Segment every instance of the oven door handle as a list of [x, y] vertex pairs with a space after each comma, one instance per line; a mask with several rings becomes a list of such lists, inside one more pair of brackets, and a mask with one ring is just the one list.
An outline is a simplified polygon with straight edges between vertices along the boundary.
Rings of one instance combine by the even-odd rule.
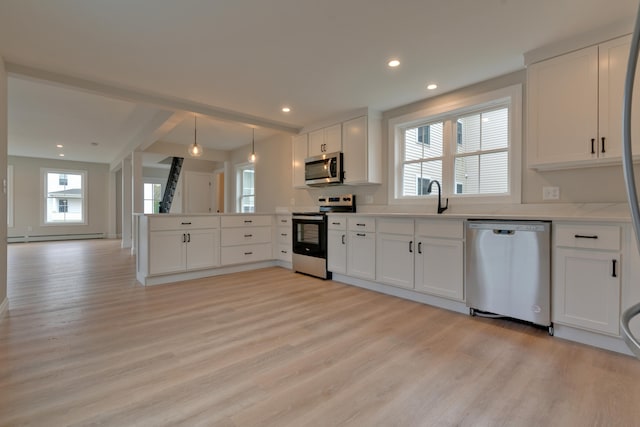
[[303, 216], [293, 216], [292, 219], [295, 220], [318, 221], [322, 221], [323, 222], [325, 218], [325, 216], [321, 215], [307, 215]]

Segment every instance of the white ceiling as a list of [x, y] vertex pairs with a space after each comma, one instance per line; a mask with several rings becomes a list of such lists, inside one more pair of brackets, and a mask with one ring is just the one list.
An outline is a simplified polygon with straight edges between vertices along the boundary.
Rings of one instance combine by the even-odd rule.
[[[111, 162], [137, 141], [155, 139], [188, 145], [193, 139], [193, 115], [184, 112], [199, 111], [198, 142], [210, 148], [231, 149], [250, 142], [252, 125], [256, 126], [256, 141], [274, 134], [275, 129], [297, 129], [364, 106], [383, 111], [523, 68], [523, 53], [594, 29], [633, 20], [638, 0], [270, 0], [209, 1], [205, 0], [1, 0], [0, 5], [0, 52], [13, 76], [9, 80], [9, 153], [19, 155], [57, 156], [56, 142], [71, 146], [65, 159]], [[40, 77], [52, 76], [57, 85], [19, 75], [23, 69], [36, 70]], [[395, 70], [385, 64], [393, 56], [403, 63]], [[426, 92], [426, 83], [439, 83], [437, 91]], [[289, 114], [280, 112], [285, 104], [293, 108]], [[236, 119], [241, 123], [232, 123], [219, 117]]]

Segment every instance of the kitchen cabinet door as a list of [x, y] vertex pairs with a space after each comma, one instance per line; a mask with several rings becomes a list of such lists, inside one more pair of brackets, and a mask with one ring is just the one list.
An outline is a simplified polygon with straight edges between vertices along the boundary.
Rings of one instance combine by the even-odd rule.
[[317, 156], [328, 153], [339, 152], [342, 150], [342, 126], [341, 123], [317, 130], [309, 133], [309, 139], [308, 143], [309, 151], [309, 157]]
[[619, 335], [620, 295], [620, 257], [618, 252], [595, 251], [565, 248], [556, 248], [552, 291], [553, 322], [574, 326], [615, 335]]
[[305, 182], [305, 160], [308, 156], [308, 134], [300, 134], [302, 135], [297, 135], [292, 138], [292, 180], [294, 188], [302, 188], [306, 187]]
[[381, 182], [381, 172], [380, 121], [366, 116], [362, 116], [343, 123], [342, 128], [342, 148], [344, 155], [344, 184], [372, 184]]
[[[541, 164], [564, 163], [597, 158], [598, 116], [598, 47], [594, 46], [531, 65], [528, 69], [528, 137], [527, 141], [529, 165], [534, 167]], [[592, 138], [595, 145], [591, 151]]]
[[415, 289], [419, 291], [456, 300], [463, 301], [464, 297], [464, 291], [463, 272], [464, 268], [463, 247], [463, 242], [459, 240], [442, 239], [416, 236], [417, 245], [415, 259]]
[[345, 230], [328, 230], [327, 255], [327, 269], [333, 273], [346, 274], [347, 270], [347, 236]]
[[149, 247], [153, 255], [149, 257], [149, 275], [182, 272], [186, 270], [186, 232], [178, 230], [171, 230], [169, 231], [154, 231], [149, 233]]
[[376, 250], [375, 245], [375, 233], [356, 231], [348, 231], [347, 258], [347, 275], [370, 280], [375, 280], [375, 266], [376, 258], [375, 254]]
[[194, 230], [187, 232], [187, 256], [186, 269], [190, 270], [210, 268], [218, 266], [220, 257], [219, 252], [220, 243], [219, 242], [219, 230], [208, 229], [206, 230]]
[[382, 233], [378, 232], [376, 239], [376, 279], [378, 282], [410, 289], [414, 289], [414, 254], [415, 250], [413, 236], [400, 234]]
[[[615, 39], [599, 45], [599, 71], [599, 138], [598, 145], [600, 158], [606, 158], [611, 157], [620, 158], [622, 154], [622, 111], [624, 87], [631, 41], [631, 36]], [[640, 135], [640, 84], [634, 84], [634, 90], [632, 112], [632, 135]], [[633, 146], [633, 152], [636, 154], [640, 153], [640, 138], [632, 138]], [[636, 82], [640, 82], [640, 67], [636, 72]]]

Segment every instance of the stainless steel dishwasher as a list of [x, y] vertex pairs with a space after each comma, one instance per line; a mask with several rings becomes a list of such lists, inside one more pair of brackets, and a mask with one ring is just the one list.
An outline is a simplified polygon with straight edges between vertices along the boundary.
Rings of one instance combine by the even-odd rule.
[[466, 290], [466, 303], [470, 310], [471, 315], [503, 316], [526, 321], [547, 327], [550, 335], [553, 335], [550, 311], [550, 238], [551, 222], [542, 221], [467, 220], [465, 224], [466, 242], [465, 284]]

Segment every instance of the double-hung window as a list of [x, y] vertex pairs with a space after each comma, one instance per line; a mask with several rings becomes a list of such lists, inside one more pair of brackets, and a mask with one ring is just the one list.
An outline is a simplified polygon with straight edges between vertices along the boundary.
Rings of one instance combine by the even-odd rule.
[[245, 164], [237, 167], [237, 212], [246, 213], [251, 213], [255, 212], [255, 199], [254, 164]]
[[391, 189], [389, 203], [421, 203], [428, 200], [427, 188], [434, 179], [441, 184], [443, 196], [461, 199], [466, 202], [501, 201], [512, 203], [520, 201], [520, 158], [521, 86], [517, 85], [444, 106], [440, 106], [391, 119], [389, 123], [390, 141], [390, 175]]
[[86, 171], [70, 171], [64, 170], [42, 169], [44, 208], [43, 217], [45, 225], [58, 224], [86, 224]]

